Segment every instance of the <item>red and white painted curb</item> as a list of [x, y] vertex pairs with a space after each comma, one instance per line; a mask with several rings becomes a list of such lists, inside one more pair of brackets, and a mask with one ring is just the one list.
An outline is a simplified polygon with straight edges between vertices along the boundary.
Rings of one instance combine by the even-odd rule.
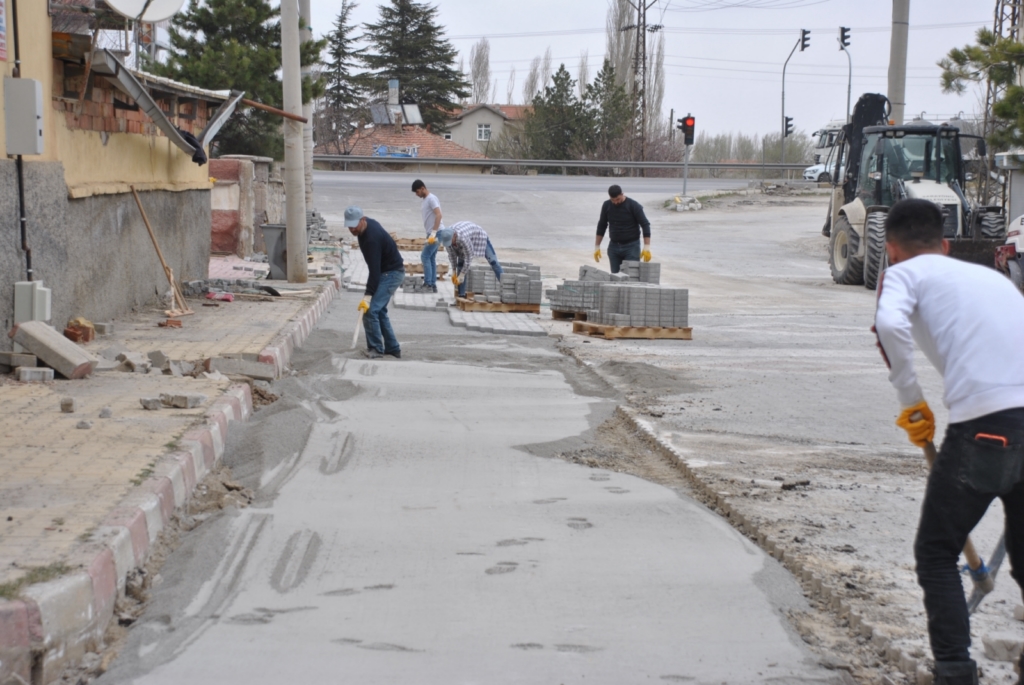
[[[24, 590], [18, 600], [0, 602], [0, 682], [49, 683], [59, 678], [63, 670], [89, 651], [97, 649], [113, 615], [114, 603], [124, 593], [127, 575], [145, 563], [160, 533], [168, 526], [174, 513], [187, 502], [197, 484], [222, 459], [229, 423], [247, 421], [253, 411], [251, 389], [246, 383], [230, 386], [207, 410], [205, 424], [186, 433], [177, 443], [179, 448], [159, 459], [150, 478], [137, 487], [103, 520], [88, 542], [75, 549], [66, 563], [79, 570], [53, 581], [33, 585]], [[273, 363], [279, 376], [287, 366], [293, 351], [303, 343], [340, 288], [340, 280], [332, 279], [313, 303], [292, 320], [260, 355], [260, 361]]]

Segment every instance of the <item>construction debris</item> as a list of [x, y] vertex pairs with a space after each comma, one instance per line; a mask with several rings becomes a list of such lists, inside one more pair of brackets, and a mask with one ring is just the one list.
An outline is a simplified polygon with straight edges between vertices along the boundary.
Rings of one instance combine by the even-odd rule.
[[100, 336], [108, 336], [114, 334], [114, 324], [109, 322], [101, 323], [97, 322], [93, 324], [95, 329], [96, 334]]
[[80, 420], [76, 425], [76, 429], [91, 429], [93, 425], [92, 421], [84, 420]]
[[161, 409], [163, 403], [159, 397], [145, 397], [140, 399], [140, 403], [143, 409], [154, 411]]
[[66, 378], [71, 379], [80, 379], [90, 374], [98, 363], [98, 358], [79, 347], [59, 333], [52, 327], [41, 321], [28, 321], [16, 325], [9, 335], [13, 340]]
[[88, 343], [95, 339], [96, 333], [94, 325], [89, 321], [80, 316], [70, 320], [64, 330], [64, 336], [76, 343]]
[[173, 395], [162, 393], [159, 398], [163, 405], [176, 408], [193, 408], [201, 406], [207, 399], [206, 395], [196, 394], [187, 394], [189, 395], [179, 394]]
[[54, 380], [54, 370], [50, 368], [22, 367], [16, 368], [16, 377], [18, 381], [25, 382], [48, 382]]
[[60, 406], [62, 413], [75, 413], [78, 407], [76, 399], [72, 397], [62, 397], [60, 401]]
[[182, 328], [182, 322], [177, 319], [169, 318], [164, 321], [158, 323], [158, 327], [175, 328]]
[[243, 375], [258, 380], [272, 381], [276, 379], [275, 367], [269, 364], [241, 359], [221, 357], [213, 357], [204, 361], [204, 368], [209, 372], [217, 372], [227, 375]]
[[112, 418], [112, 408], [108, 406], [101, 409], [99, 414], [99, 418], [103, 419]]
[[116, 359], [122, 363], [122, 368], [127, 371], [144, 374], [149, 373], [153, 365], [151, 361], [140, 353], [126, 352], [118, 355]]
[[11, 373], [15, 368], [23, 366], [26, 367], [34, 367], [38, 364], [35, 356], [30, 354], [23, 354], [11, 352], [0, 352], [0, 373]]

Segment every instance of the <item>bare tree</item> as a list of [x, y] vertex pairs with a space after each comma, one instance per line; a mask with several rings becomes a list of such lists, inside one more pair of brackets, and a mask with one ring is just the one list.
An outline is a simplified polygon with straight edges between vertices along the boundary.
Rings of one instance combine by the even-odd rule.
[[645, 89], [647, 104], [646, 129], [652, 136], [663, 126], [662, 107], [664, 98], [665, 84], [664, 61], [664, 35], [658, 32], [652, 40], [648, 40], [647, 71]]
[[498, 104], [498, 83], [495, 81], [493, 88], [492, 98], [490, 102], [492, 104]]
[[491, 89], [491, 74], [489, 62], [489, 43], [486, 37], [482, 37], [470, 50], [470, 61], [472, 92], [472, 99], [474, 103], [481, 103], [486, 101]]
[[580, 55], [580, 59], [578, 67], [578, 96], [581, 101], [585, 98], [587, 87], [589, 80], [588, 50], [583, 50]]
[[635, 35], [634, 31], [624, 31], [622, 27], [635, 23], [634, 10], [628, 0], [611, 0], [606, 17], [606, 57], [610, 62], [615, 71], [617, 84], [629, 87], [633, 78], [633, 71], [634, 43]]
[[513, 65], [510, 72], [509, 80], [507, 86], [507, 105], [513, 105], [516, 71]]
[[550, 46], [546, 50], [540, 67], [541, 81], [541, 89], [547, 88], [551, 84], [552, 70], [552, 61], [551, 50]]
[[523, 86], [523, 96], [524, 104], [530, 105], [540, 89], [540, 76], [541, 58], [538, 56], [532, 60], [529, 71]]
[[[462, 76], [463, 80], [468, 82], [471, 79], [467, 78], [464, 66], [464, 57], [460, 55], [459, 65], [458, 70], [459, 74]], [[466, 97], [462, 97], [460, 100], [460, 104], [465, 107], [468, 103]]]

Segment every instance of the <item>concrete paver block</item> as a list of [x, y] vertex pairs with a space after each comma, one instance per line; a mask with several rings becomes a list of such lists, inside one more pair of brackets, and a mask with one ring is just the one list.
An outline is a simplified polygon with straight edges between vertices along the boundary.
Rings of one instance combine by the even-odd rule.
[[145, 397], [140, 399], [140, 404], [144, 409], [153, 411], [161, 409], [163, 405], [159, 397]]
[[275, 380], [276, 376], [273, 365], [241, 359], [219, 357], [213, 357], [205, 360], [204, 366], [208, 372], [218, 372], [229, 375], [243, 375], [259, 380], [265, 380], [270, 381]]
[[72, 397], [62, 397], [60, 401], [60, 408], [63, 413], [75, 413], [79, 407], [76, 399]]
[[10, 352], [0, 352], [0, 366], [19, 367], [33, 367], [37, 366], [37, 359], [35, 355], [29, 354]]
[[127, 370], [136, 373], [148, 373], [154, 364], [145, 356], [139, 353], [129, 352], [117, 355], [117, 360], [121, 362]]
[[202, 405], [207, 399], [206, 395], [196, 394], [176, 394], [174, 395], [163, 393], [160, 396], [160, 401], [166, 406], [177, 408], [194, 408]]
[[115, 330], [114, 324], [110, 322], [94, 322], [94, 327], [97, 335], [103, 336], [112, 335]]
[[1024, 649], [1024, 641], [1016, 633], [1006, 632], [993, 632], [983, 636], [982, 640], [986, 657], [994, 661], [1015, 662], [1019, 659]]
[[24, 367], [17, 367], [16, 372], [17, 380], [23, 382], [48, 382], [54, 380], [54, 370], [50, 368]]
[[99, 417], [104, 419], [112, 417], [113, 413], [111, 407], [107, 406], [108, 407], [104, 407], [100, 410]]
[[90, 374], [98, 362], [97, 358], [66, 338], [52, 327], [41, 321], [28, 321], [15, 326], [9, 335], [13, 340], [66, 378], [71, 379], [80, 379]]
[[76, 425], [76, 429], [91, 429], [93, 425], [92, 421], [84, 420], [80, 420]]

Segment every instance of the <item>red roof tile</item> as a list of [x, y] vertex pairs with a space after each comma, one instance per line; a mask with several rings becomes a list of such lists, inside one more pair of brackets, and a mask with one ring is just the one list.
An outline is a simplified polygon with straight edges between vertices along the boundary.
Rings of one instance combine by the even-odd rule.
[[403, 126], [401, 135], [396, 131], [394, 126], [384, 125], [358, 131], [348, 142], [350, 154], [360, 156], [373, 156], [377, 146], [384, 145], [398, 147], [417, 146], [417, 157], [428, 158], [471, 159], [486, 159], [485, 155], [461, 146], [438, 135], [429, 132], [417, 126]]

